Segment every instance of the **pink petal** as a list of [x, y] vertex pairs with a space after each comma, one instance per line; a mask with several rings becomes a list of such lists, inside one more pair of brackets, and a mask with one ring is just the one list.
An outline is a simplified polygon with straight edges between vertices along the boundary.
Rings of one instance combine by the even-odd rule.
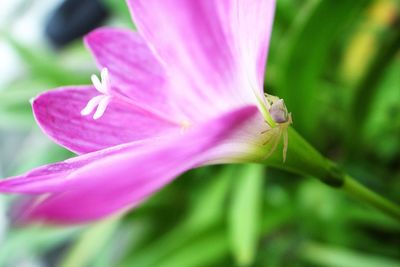
[[265, 68], [272, 29], [275, 10], [275, 0], [230, 0], [232, 7], [230, 18], [235, 41], [240, 50], [240, 60], [243, 71], [246, 71], [248, 78], [251, 82], [256, 82], [253, 85], [259, 89], [262, 97], [264, 95], [263, 88], [263, 84], [265, 72]]
[[88, 86], [80, 87], [68, 87], [52, 90], [44, 93], [36, 98], [33, 103], [33, 109], [35, 117], [42, 130], [56, 142], [70, 150], [80, 154], [90, 152], [125, 143], [150, 137], [166, 134], [173, 131], [180, 132], [180, 125], [165, 117], [161, 117], [150, 110], [139, 108], [120, 100], [113, 100], [108, 104], [107, 109], [102, 117], [96, 120], [89, 116], [82, 116], [80, 112], [87, 105], [88, 101], [98, 94], [94, 87]]
[[[264, 68], [274, 12], [274, 0], [231, 0], [221, 1], [199, 0], [195, 1], [179, 0], [128, 0], [134, 20], [140, 32], [149, 43], [163, 63], [174, 76], [179, 76], [189, 85], [194, 94], [205, 102], [218, 106], [231, 101], [239, 103], [255, 103], [254, 92], [258, 98], [263, 98], [263, 84]], [[222, 97], [225, 101], [220, 101]]]
[[209, 150], [207, 154], [207, 164], [235, 163], [252, 162], [257, 162], [261, 159], [265, 159], [269, 152], [270, 146], [264, 142], [272, 136], [269, 134], [265, 134], [268, 130], [272, 130], [266, 122], [261, 112], [259, 112], [247, 120], [238, 128], [216, 146]]
[[50, 195], [40, 196], [32, 201], [28, 206], [24, 206], [22, 217], [25, 220], [39, 219], [59, 223], [80, 223], [98, 219], [124, 209], [135, 206], [170, 182], [178, 175], [185, 171], [208, 161], [207, 152], [218, 144], [242, 126], [244, 122], [259, 113], [255, 106], [248, 106], [212, 120], [205, 124], [194, 127], [186, 134], [179, 134], [153, 145], [152, 141], [145, 145], [136, 143], [124, 145], [119, 149], [112, 151], [100, 151], [79, 157], [73, 161], [50, 165], [17, 178], [13, 180], [6, 180], [0, 183], [0, 190], [8, 192], [22, 191], [26, 193], [31, 185], [32, 192], [40, 191], [40, 186], [49, 191]]
[[0, 180], [0, 192], [13, 193], [20, 193], [36, 195], [51, 193], [61, 192], [67, 189], [68, 184], [72, 182], [72, 179], [64, 179], [78, 169], [103, 158], [113, 156], [119, 153], [124, 153], [129, 150], [131, 150], [139, 156], [142, 150], [146, 150], [153, 145], [158, 145], [160, 141], [151, 139], [144, 140], [128, 143], [75, 157], [62, 162], [54, 163], [34, 169], [23, 175], [8, 178], [4, 180]]
[[166, 84], [164, 71], [160, 64], [143, 40], [138, 34], [130, 30], [109, 28], [101, 28], [93, 31], [85, 37], [85, 43], [93, 54], [98, 64], [100, 69], [107, 68], [109, 73], [111, 91], [122, 94], [129, 97], [133, 102], [142, 103], [155, 107], [162, 112], [170, 115], [174, 114], [172, 102], [173, 95]]

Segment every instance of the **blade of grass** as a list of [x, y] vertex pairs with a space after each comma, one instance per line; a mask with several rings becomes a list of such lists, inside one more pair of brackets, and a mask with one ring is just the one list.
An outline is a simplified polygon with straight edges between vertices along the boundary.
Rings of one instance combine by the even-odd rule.
[[327, 267], [394, 267], [398, 267], [400, 264], [400, 262], [393, 259], [352, 251], [348, 249], [329, 246], [309, 242], [303, 245], [300, 251], [300, 257], [307, 262], [315, 265]]
[[58, 63], [55, 56], [50, 53], [46, 51], [41, 51], [37, 49], [31, 48], [22, 44], [8, 35], [3, 35], [14, 50], [16, 51], [21, 58], [27, 65], [33, 76], [43, 81], [47, 81], [50, 86], [59, 86], [69, 84], [89, 84], [89, 74], [72, 71], [66, 68], [60, 63]]
[[230, 188], [230, 184], [237, 168], [232, 165], [220, 173], [211, 181], [203, 187], [198, 197], [192, 204], [188, 215], [185, 220], [163, 236], [159, 238], [156, 242], [137, 251], [133, 251], [129, 257], [123, 261], [122, 266], [131, 267], [135, 266], [142, 267], [149, 267], [154, 266], [168, 255], [187, 245], [190, 240], [200, 235], [209, 228], [213, 227], [221, 221], [224, 213], [226, 199]]
[[315, 0], [309, 1], [309, 5], [301, 11], [294, 22], [291, 30], [288, 35], [287, 40], [283, 40], [286, 45], [282, 46], [282, 51], [278, 68], [276, 71], [278, 76], [277, 83], [278, 95], [284, 98], [289, 110], [292, 112], [295, 127], [304, 135], [308, 138], [315, 137], [313, 134], [317, 126], [318, 116], [319, 112], [315, 112], [318, 107], [318, 83], [321, 78], [323, 70], [332, 47], [337, 38], [350, 23], [357, 19], [359, 13], [364, 5], [370, 1], [366, 0], [342, 1], [328, 0]]
[[232, 196], [231, 205], [229, 209], [228, 225], [231, 247], [237, 263], [240, 266], [250, 266], [254, 260], [257, 248], [258, 239], [260, 226], [262, 197], [264, 177], [264, 167], [259, 165], [247, 165], [240, 171], [235, 179], [235, 184]]
[[399, 50], [400, 36], [400, 27], [396, 27], [389, 33], [388, 33], [379, 50], [376, 56], [373, 60], [365, 74], [356, 87], [350, 101], [349, 108], [349, 118], [348, 125], [350, 130], [350, 134], [347, 142], [350, 148], [350, 151], [356, 151], [360, 143], [360, 133], [364, 126], [368, 116], [371, 111], [371, 107], [374, 102], [377, 92], [378, 85], [385, 75], [389, 67]]
[[197, 267], [216, 266], [215, 263], [228, 256], [229, 248], [229, 243], [227, 238], [223, 230], [219, 228], [219, 230], [194, 240], [189, 244], [170, 256], [166, 258], [160, 263], [155, 266], [162, 267]]
[[88, 228], [81, 236], [65, 257], [61, 263], [59, 267], [83, 267], [87, 266], [96, 258], [98, 253], [100, 253], [117, 228], [118, 227], [120, 216], [115, 216], [95, 224]]

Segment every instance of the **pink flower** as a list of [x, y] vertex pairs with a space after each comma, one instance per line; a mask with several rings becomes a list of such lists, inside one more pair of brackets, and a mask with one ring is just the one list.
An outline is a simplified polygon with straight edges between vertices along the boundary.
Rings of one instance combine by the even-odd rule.
[[92, 76], [93, 85], [65, 87], [43, 93], [33, 101], [33, 111], [36, 119], [43, 131], [57, 143], [78, 154], [75, 158], [35, 169], [23, 175], [0, 181], [0, 191], [30, 195], [18, 211], [22, 220], [44, 220], [57, 223], [80, 223], [95, 220], [114, 213], [134, 207], [188, 169], [208, 164], [259, 161], [273, 152], [290, 120], [282, 100], [263, 93], [263, 77], [274, 12], [274, 0], [128, 0], [128, 3], [139, 32], [121, 29], [101, 28], [89, 34], [85, 39], [86, 44], [92, 52], [101, 71], [101, 80], [96, 76]]

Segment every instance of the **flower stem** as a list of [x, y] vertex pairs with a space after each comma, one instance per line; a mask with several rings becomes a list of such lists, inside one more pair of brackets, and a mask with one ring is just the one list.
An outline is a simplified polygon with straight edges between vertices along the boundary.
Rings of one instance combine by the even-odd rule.
[[331, 187], [341, 190], [358, 200], [376, 208], [382, 212], [395, 219], [400, 221], [400, 207], [391, 201], [367, 188], [354, 179], [334, 163], [324, 157], [293, 129], [289, 127], [289, 143], [287, 153], [286, 161], [283, 163], [281, 150], [283, 147], [278, 147], [274, 153], [264, 162], [267, 165], [290, 171], [299, 174], [307, 176], [312, 176], [320, 180]]
[[396, 219], [400, 221], [400, 207], [394, 203], [388, 200], [369, 189], [364, 186], [348, 175], [346, 175], [343, 186], [341, 188], [342, 190], [351, 196], [376, 208]]

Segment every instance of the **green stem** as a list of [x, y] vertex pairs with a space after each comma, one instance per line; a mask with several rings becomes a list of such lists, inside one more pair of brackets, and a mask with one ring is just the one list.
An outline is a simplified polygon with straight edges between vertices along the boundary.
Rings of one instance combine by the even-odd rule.
[[400, 221], [400, 207], [394, 203], [388, 200], [367, 188], [355, 180], [350, 176], [346, 174], [343, 186], [341, 188], [342, 190], [351, 196], [376, 208], [396, 219]]
[[344, 191], [349, 195], [367, 204], [376, 208], [387, 215], [400, 221], [400, 208], [399, 206], [374, 192], [359, 183], [350, 176], [344, 172], [334, 163], [324, 157], [305, 140], [293, 129], [289, 127], [289, 143], [285, 163], [282, 159], [282, 146], [277, 148], [275, 152], [272, 156], [265, 160], [264, 164], [293, 172], [299, 174], [307, 176], [312, 176], [320, 180], [331, 187]]

